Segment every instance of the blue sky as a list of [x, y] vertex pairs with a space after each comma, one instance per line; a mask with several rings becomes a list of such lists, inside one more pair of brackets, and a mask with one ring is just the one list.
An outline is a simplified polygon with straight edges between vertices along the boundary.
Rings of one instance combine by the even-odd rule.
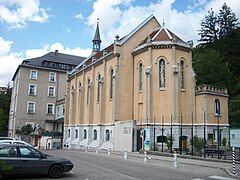
[[41, 56], [51, 51], [58, 49], [60, 53], [65, 53], [82, 56], [89, 56], [91, 52], [93, 35], [96, 27], [97, 18], [100, 18], [100, 30], [103, 48], [113, 42], [114, 38], [117, 34], [121, 37], [127, 34], [152, 13], [158, 20], [162, 24], [164, 18], [165, 26], [186, 41], [193, 40], [195, 44], [197, 43], [199, 26], [200, 22], [211, 7], [217, 13], [225, 1], [231, 8], [238, 18], [240, 17], [240, 0], [145, 0], [0, 0], [0, 86], [4, 86], [10, 81], [19, 64], [25, 59]]

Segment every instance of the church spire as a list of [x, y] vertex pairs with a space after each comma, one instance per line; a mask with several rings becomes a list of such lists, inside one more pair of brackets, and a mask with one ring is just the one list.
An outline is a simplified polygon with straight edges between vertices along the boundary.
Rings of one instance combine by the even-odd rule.
[[93, 53], [101, 51], [100, 50], [100, 46], [102, 41], [101, 41], [99, 29], [99, 17], [97, 20], [97, 25], [94, 37], [92, 41], [93, 43]]

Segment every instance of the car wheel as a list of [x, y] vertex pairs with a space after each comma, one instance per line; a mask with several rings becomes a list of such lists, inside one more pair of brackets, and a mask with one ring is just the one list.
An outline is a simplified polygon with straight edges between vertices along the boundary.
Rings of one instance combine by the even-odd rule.
[[54, 165], [50, 168], [49, 172], [49, 176], [52, 178], [58, 178], [62, 177], [63, 172], [63, 168], [59, 165]]

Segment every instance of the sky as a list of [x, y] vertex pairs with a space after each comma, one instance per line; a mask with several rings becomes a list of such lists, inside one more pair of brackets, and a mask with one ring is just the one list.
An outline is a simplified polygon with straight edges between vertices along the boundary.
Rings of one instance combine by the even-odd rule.
[[98, 17], [101, 38], [102, 42], [101, 47], [103, 48], [113, 43], [116, 35], [122, 37], [130, 32], [144, 20], [152, 14], [153, 14], [162, 25], [164, 21], [166, 27], [185, 41], [193, 40], [195, 46], [199, 38], [198, 31], [200, 28], [200, 22], [211, 8], [217, 14], [225, 2], [235, 14], [237, 18], [240, 18], [240, 0], [0, 0], [0, 86], [6, 86], [8, 83], [12, 84], [12, 78], [15, 72], [24, 59], [39, 57], [49, 52], [57, 50], [61, 53], [71, 54], [79, 56], [88, 57], [92, 51], [92, 41], [95, 31]]

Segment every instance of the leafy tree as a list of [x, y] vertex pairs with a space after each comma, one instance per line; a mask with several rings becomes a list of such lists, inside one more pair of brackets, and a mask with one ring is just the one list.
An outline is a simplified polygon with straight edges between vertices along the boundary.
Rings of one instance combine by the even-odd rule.
[[0, 107], [0, 132], [5, 132], [6, 130], [6, 117], [5, 116], [3, 107]]
[[190, 141], [190, 142], [193, 146], [195, 150], [195, 152], [198, 152], [200, 156], [201, 154], [200, 150], [201, 152], [201, 150], [204, 146], [204, 139], [199, 137], [195, 135], [192, 140], [191, 138]]
[[172, 147], [173, 143], [174, 140], [175, 142], [175, 138], [173, 136], [172, 139], [170, 135], [168, 135], [165, 143], [166, 143], [168, 149], [170, 149]]
[[10, 86], [7, 87], [7, 91], [6, 95], [5, 93], [0, 93], [0, 136], [4, 136], [7, 135], [7, 129], [8, 131], [7, 127], [9, 114], [10, 100], [11, 94], [11, 90]]
[[[0, 161], [0, 170], [8, 170], [6, 171], [11, 170], [12, 170], [12, 167], [7, 165], [6, 166], [6, 162], [1, 160]], [[1, 176], [0, 175], [0, 177], [1, 177]]]
[[202, 44], [206, 44], [212, 42], [216, 39], [217, 39], [218, 28], [217, 27], [217, 17], [212, 9], [208, 11], [208, 13], [201, 22], [200, 25], [201, 25], [201, 29], [199, 34], [201, 38], [200, 38], [199, 42]]
[[232, 76], [231, 72], [229, 72], [228, 68], [223, 59], [218, 51], [211, 49], [207, 48], [203, 49], [204, 48], [198, 48], [200, 49], [195, 49], [193, 55], [193, 68], [194, 68], [197, 75], [197, 84], [209, 84], [219, 86], [226, 87], [230, 85], [232, 81]]
[[235, 15], [232, 11], [231, 8], [226, 5], [226, 3], [224, 3], [222, 7], [222, 10], [221, 8], [219, 14], [218, 18], [219, 32], [219, 37], [223, 37], [227, 35], [231, 32], [237, 28], [237, 22], [238, 20]]
[[237, 22], [238, 20], [235, 15], [232, 11], [231, 8], [226, 5], [226, 3], [224, 3], [218, 15], [217, 16], [211, 8], [208, 12], [208, 13], [201, 22], [200, 25], [201, 25], [200, 34], [199, 32], [200, 37], [199, 42], [201, 43], [197, 46], [204, 46], [217, 40], [220, 38], [225, 36], [232, 32], [233, 30], [237, 29]]
[[22, 134], [27, 135], [28, 135], [33, 132], [33, 128], [32, 125], [28, 124], [24, 126], [23, 125], [21, 129], [22, 133]]
[[214, 48], [218, 50], [223, 58], [225, 63], [228, 65], [229, 69], [233, 74], [233, 76], [237, 78], [240, 77], [240, 70], [239, 72], [240, 66], [240, 29], [238, 26], [238, 28], [229, 33], [228, 35], [221, 38], [218, 41], [214, 42]]

